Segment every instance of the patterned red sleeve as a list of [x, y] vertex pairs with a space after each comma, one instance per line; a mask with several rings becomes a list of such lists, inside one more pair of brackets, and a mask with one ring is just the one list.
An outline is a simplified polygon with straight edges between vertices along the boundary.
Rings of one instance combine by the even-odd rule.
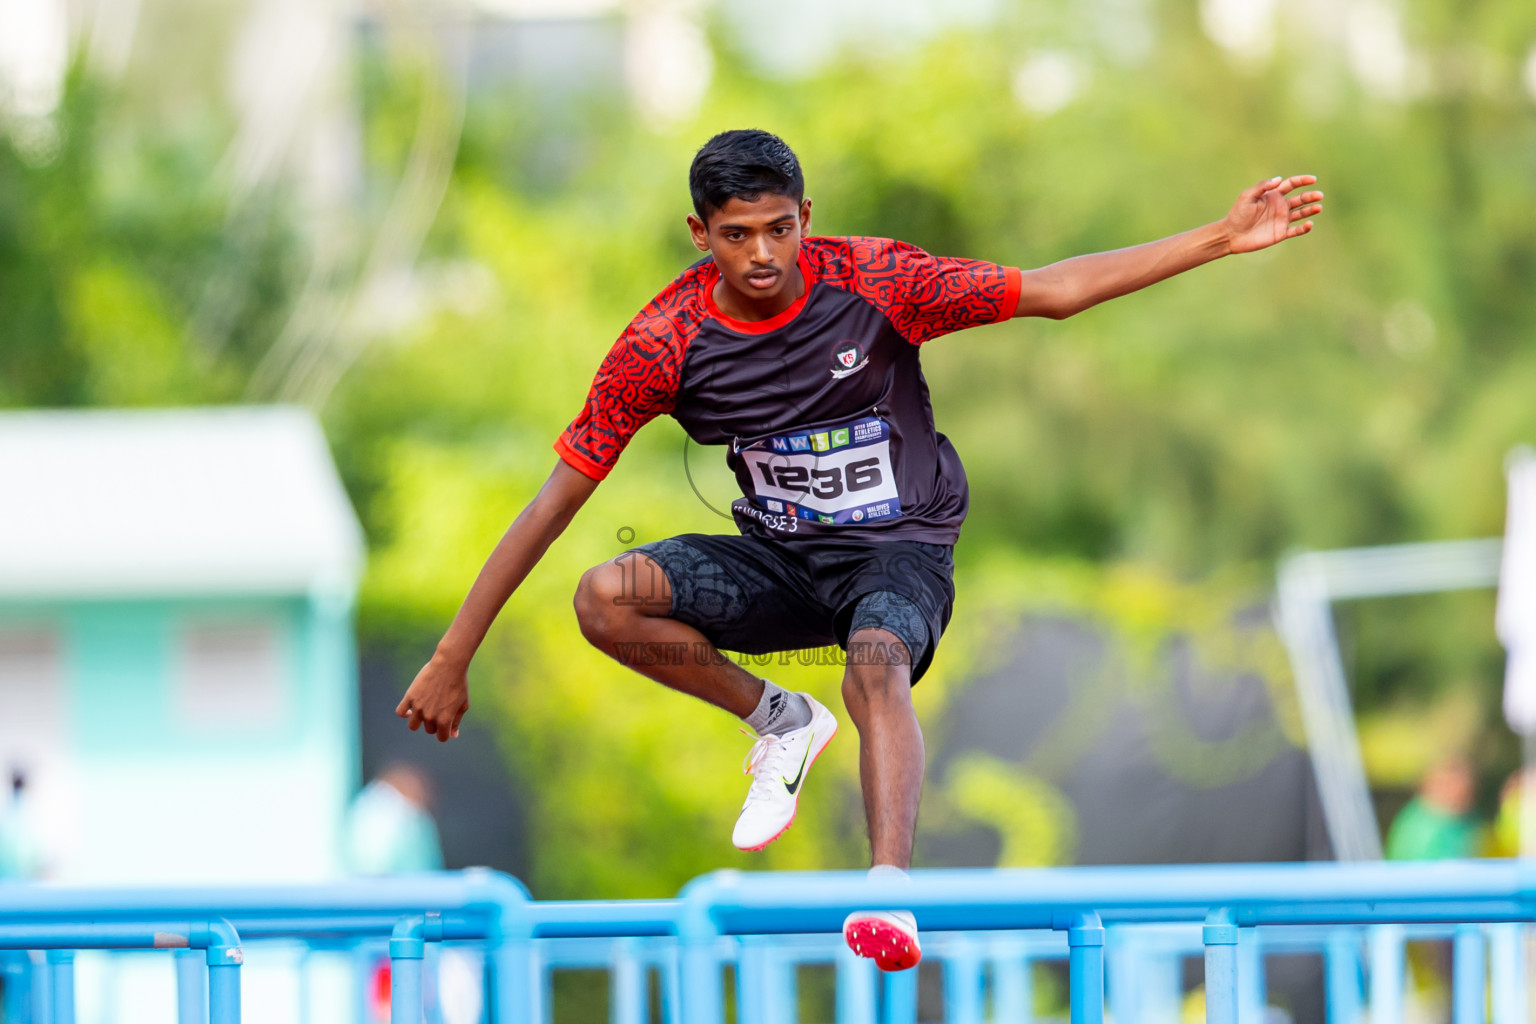
[[702, 317], [696, 270], [689, 270], [647, 305], [621, 334], [599, 366], [581, 412], [553, 444], [563, 461], [597, 481], [605, 478], [636, 431], [654, 417], [673, 411], [680, 384], [682, 362], [688, 343]]
[[878, 238], [855, 237], [837, 240], [845, 245], [846, 260], [833, 260], [844, 265], [847, 286], [879, 307], [906, 340], [916, 345], [951, 332], [1010, 319], [1015, 313], [1022, 284], [1019, 269], [971, 259], [937, 257], [904, 242]]

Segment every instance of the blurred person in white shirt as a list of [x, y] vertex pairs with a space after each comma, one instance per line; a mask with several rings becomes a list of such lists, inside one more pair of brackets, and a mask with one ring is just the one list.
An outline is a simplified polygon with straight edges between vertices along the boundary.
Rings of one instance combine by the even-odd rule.
[[409, 764], [395, 764], [386, 768], [357, 795], [349, 809], [346, 830], [346, 858], [349, 871], [361, 875], [385, 875], [443, 869], [443, 859], [437, 826], [430, 811], [431, 783], [420, 770]]

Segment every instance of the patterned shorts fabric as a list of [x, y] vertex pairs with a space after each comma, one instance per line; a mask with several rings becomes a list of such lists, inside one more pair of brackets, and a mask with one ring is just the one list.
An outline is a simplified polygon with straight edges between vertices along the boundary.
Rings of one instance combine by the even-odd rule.
[[849, 656], [895, 661], [910, 657], [914, 685], [926, 672], [952, 611], [954, 597], [952, 548], [913, 541], [864, 542], [821, 540], [798, 543], [770, 542], [747, 536], [687, 534], [636, 547], [660, 567], [672, 589], [671, 616], [696, 628], [719, 649], [752, 655], [838, 645], [847, 650], [849, 637], [863, 628], [885, 629], [900, 639], [907, 652], [855, 646]]

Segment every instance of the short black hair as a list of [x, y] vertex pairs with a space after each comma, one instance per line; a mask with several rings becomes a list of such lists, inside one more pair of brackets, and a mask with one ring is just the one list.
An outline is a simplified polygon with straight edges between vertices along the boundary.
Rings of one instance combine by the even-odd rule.
[[696, 154], [690, 168], [689, 181], [692, 200], [697, 216], [707, 221], [708, 211], [721, 209], [732, 198], [752, 202], [766, 194], [789, 196], [798, 202], [804, 199], [804, 180], [798, 158], [784, 141], [772, 133], [755, 129], [725, 131], [710, 139]]

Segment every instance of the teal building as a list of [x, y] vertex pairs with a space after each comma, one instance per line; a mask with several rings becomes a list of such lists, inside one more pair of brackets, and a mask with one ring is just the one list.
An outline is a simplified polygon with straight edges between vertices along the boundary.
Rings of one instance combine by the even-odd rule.
[[359, 785], [355, 595], [364, 555], [363, 536], [318, 425], [309, 412], [284, 406], [177, 410], [0, 413], [0, 771], [23, 773], [28, 827], [36, 830], [44, 876], [74, 882], [316, 881], [340, 873], [344, 809]]

